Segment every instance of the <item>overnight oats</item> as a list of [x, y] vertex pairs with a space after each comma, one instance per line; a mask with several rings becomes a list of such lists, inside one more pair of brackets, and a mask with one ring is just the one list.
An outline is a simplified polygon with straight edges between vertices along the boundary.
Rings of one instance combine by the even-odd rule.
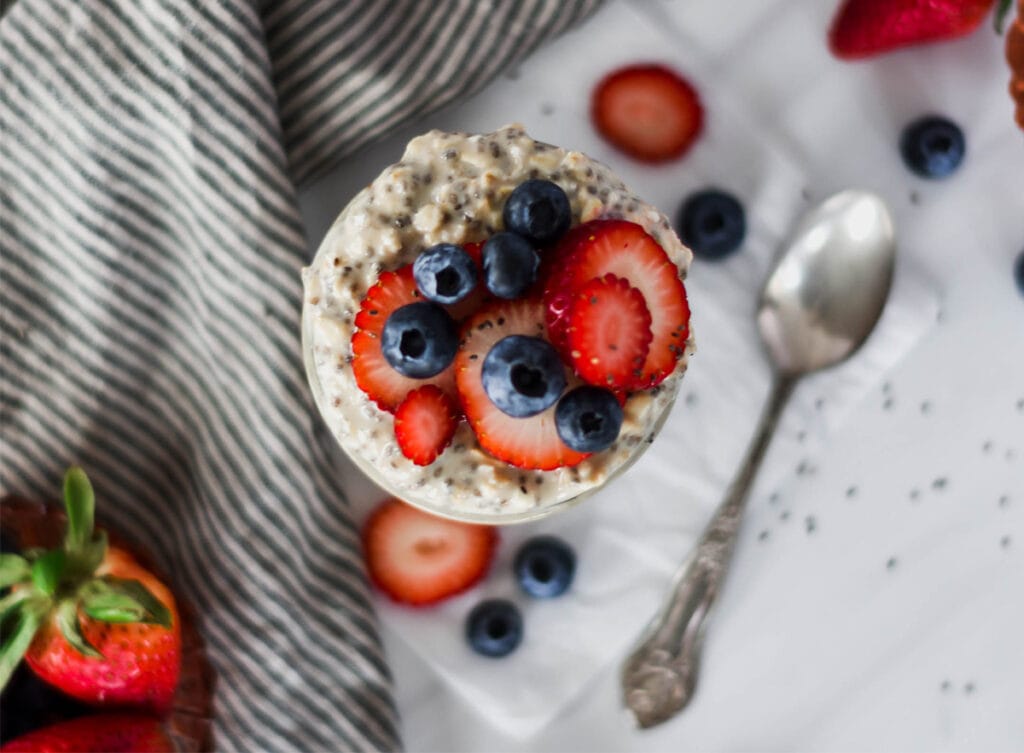
[[433, 131], [410, 141], [400, 162], [387, 168], [348, 204], [329, 230], [311, 266], [304, 270], [303, 344], [309, 378], [319, 410], [337, 441], [363, 472], [389, 492], [431, 512], [468, 521], [492, 523], [516, 522], [542, 516], [599, 488], [638, 457], [654, 439], [678, 391], [693, 344], [683, 280], [692, 257], [662, 213], [641, 201], [605, 166], [583, 155], [533, 140], [518, 125], [481, 135]]

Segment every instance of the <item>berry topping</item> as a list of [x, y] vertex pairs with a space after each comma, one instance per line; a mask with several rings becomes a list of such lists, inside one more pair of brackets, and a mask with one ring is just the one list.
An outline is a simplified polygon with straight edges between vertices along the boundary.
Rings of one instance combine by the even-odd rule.
[[598, 84], [591, 97], [591, 118], [598, 132], [614, 146], [638, 160], [654, 163], [680, 158], [690, 147], [702, 129], [703, 111], [696, 90], [674, 71], [660, 65], [634, 65], [611, 72]]
[[413, 264], [413, 272], [417, 287], [426, 299], [442, 304], [454, 304], [465, 298], [475, 287], [478, 281], [479, 271], [473, 258], [462, 248], [453, 244], [443, 243], [427, 249], [418, 256]]
[[530, 241], [523, 237], [510, 232], [503, 232], [493, 235], [483, 246], [483, 274], [486, 287], [493, 295], [505, 299], [517, 299], [535, 282], [540, 261], [539, 256]]
[[524, 237], [536, 244], [541, 246], [553, 243], [563, 236], [570, 226], [572, 219], [570, 203], [565, 191], [555, 183], [547, 180], [531, 179], [517, 186], [509, 197], [504, 207], [503, 218], [506, 229]]
[[640, 380], [651, 340], [651, 316], [647, 309], [643, 295], [625, 280], [610, 274], [602, 278], [596, 278], [583, 286], [574, 296], [568, 310], [567, 349], [568, 359], [579, 376], [589, 383], [614, 389], [632, 389]]
[[498, 408], [487, 394], [483, 384], [483, 362], [496, 343], [511, 335], [523, 335], [535, 338], [545, 338], [544, 305], [532, 298], [509, 302], [498, 301], [486, 306], [463, 325], [461, 332], [461, 344], [455, 360], [455, 372], [460, 402], [482, 448], [498, 459], [521, 468], [548, 470], [580, 463], [586, 456], [567, 447], [559, 437], [555, 425], [553, 406], [529, 418], [513, 418]]
[[435, 385], [426, 385], [410, 392], [396, 410], [394, 428], [396, 440], [404, 456], [421, 466], [431, 464], [452, 441], [460, 416], [460, 411], [454, 400]]
[[416, 605], [431, 604], [470, 588], [484, 576], [492, 559], [498, 535], [492, 527], [463, 523], [433, 516], [396, 499], [384, 501], [370, 516], [363, 529], [363, 542], [369, 576], [378, 587], [396, 601]]
[[735, 197], [719, 190], [710, 189], [691, 194], [681, 208], [678, 222], [681, 238], [699, 258], [718, 259], [728, 256], [740, 247], [745, 237], [746, 225], [743, 207]]
[[411, 391], [428, 384], [435, 384], [449, 395], [455, 396], [454, 369], [450, 366], [435, 377], [426, 380], [407, 377], [395, 370], [385, 358], [381, 348], [381, 342], [379, 338], [365, 331], [357, 331], [352, 338], [353, 359], [352, 363], [353, 373], [357, 384], [361, 390], [383, 410], [393, 412]]
[[901, 134], [899, 146], [901, 155], [906, 166], [920, 177], [938, 179], [947, 177], [957, 170], [965, 155], [966, 145], [963, 132], [955, 123], [941, 116], [925, 116], [914, 121], [906, 126]]
[[362, 302], [354, 322], [356, 327], [376, 337], [380, 336], [386, 322], [394, 311], [405, 305], [422, 299], [417, 289], [412, 265], [406, 265], [397, 270], [383, 272], [376, 283], [370, 288]]
[[552, 598], [562, 595], [571, 585], [575, 571], [576, 559], [573, 551], [565, 541], [553, 536], [544, 535], [531, 538], [524, 543], [517, 553], [514, 562], [514, 571], [521, 587], [526, 594], [538, 598]]
[[654, 387], [670, 374], [684, 351], [688, 336], [689, 310], [685, 291], [678, 269], [658, 243], [638, 225], [624, 220], [595, 220], [579, 227], [588, 229], [581, 240], [575, 230], [568, 237], [575, 245], [570, 257], [552, 272], [545, 287], [546, 320], [552, 332], [562, 332], [552, 336], [553, 342], [566, 342], [567, 318], [567, 302], [591, 280], [611, 274], [625, 279], [642, 294], [651, 318], [651, 343], [639, 378], [634, 384], [636, 389]]
[[515, 418], [529, 417], [541, 412], [555, 403], [566, 386], [564, 367], [557, 352], [547, 341], [537, 337], [521, 335], [510, 335], [497, 342], [485, 357], [482, 370], [483, 387], [491, 401], [503, 412]]
[[581, 386], [569, 392], [559, 400], [555, 413], [556, 424], [558, 435], [566, 445], [579, 452], [591, 453], [606, 449], [617, 439], [623, 419], [623, 410], [616, 395], [607, 389], [590, 386]]
[[992, 7], [993, 0], [846, 0], [835, 16], [829, 32], [829, 46], [835, 56], [844, 59], [865, 58], [907, 46], [953, 38], [967, 34], [977, 28]]
[[523, 621], [519, 609], [510, 601], [499, 599], [492, 599], [481, 602], [469, 613], [466, 623], [466, 638], [471, 648], [479, 654], [494, 658], [507, 656], [517, 648], [523, 638]]
[[458, 345], [456, 326], [450, 315], [438, 305], [423, 301], [405, 305], [393, 312], [386, 322], [381, 335], [381, 349], [387, 362], [401, 375], [417, 379], [433, 377], [445, 370], [451, 363]]

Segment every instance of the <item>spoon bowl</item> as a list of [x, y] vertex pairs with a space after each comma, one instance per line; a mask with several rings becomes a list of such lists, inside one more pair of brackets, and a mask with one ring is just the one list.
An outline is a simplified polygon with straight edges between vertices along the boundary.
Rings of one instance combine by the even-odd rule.
[[868, 192], [849, 190], [830, 197], [800, 220], [765, 284], [757, 314], [758, 328], [773, 368], [774, 385], [743, 464], [692, 553], [676, 575], [669, 596], [623, 667], [622, 682], [624, 701], [641, 727], [650, 727], [668, 720], [688, 704], [695, 691], [702, 641], [707, 620], [725, 578], [750, 489], [785, 405], [801, 375], [837, 364], [855, 352], [868, 337], [880, 317], [891, 287], [896, 247], [892, 220], [882, 199]]
[[873, 329], [885, 305], [891, 284], [895, 253], [894, 225], [884, 202], [874, 194], [848, 189], [833, 196], [807, 214], [797, 225], [784, 253], [769, 276], [762, 293], [757, 320], [762, 339], [775, 368], [782, 374], [798, 375], [834, 365], [855, 351]]

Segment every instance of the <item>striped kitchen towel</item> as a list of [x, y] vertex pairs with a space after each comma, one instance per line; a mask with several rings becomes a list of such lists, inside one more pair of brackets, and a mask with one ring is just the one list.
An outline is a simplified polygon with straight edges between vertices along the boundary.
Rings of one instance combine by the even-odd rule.
[[67, 465], [80, 462], [93, 477], [103, 514], [126, 535], [148, 545], [184, 596], [199, 607], [212, 661], [218, 673], [215, 731], [220, 750], [392, 750], [400, 745], [388, 674], [364, 580], [359, 544], [303, 375], [299, 346], [300, 267], [308, 260], [295, 189], [366, 143], [478, 89], [499, 71], [594, 9], [598, 0], [330, 0], [148, 2], [124, 0], [19, 0], [0, 4], [0, 411], [0, 492], [53, 499]]

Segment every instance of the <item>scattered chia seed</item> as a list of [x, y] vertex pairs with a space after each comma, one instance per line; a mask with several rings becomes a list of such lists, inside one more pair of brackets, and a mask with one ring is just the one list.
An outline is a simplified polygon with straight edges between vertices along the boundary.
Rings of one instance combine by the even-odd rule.
[[845, 493], [847, 498], [852, 498], [857, 496], [858, 490], [858, 486], [852, 485], [847, 488]]
[[766, 541], [770, 536], [769, 530], [765, 529], [760, 532], [758, 536], [758, 540], [762, 542]]
[[686, 405], [691, 406], [695, 405], [697, 401], [697, 397], [695, 393], [689, 392], [686, 396], [685, 401]]
[[968, 695], [972, 694], [975, 690], [975, 684], [972, 682], [967, 682], [964, 686], [964, 694]]
[[822, 410], [824, 406], [824, 402], [825, 402], [823, 398], [820, 397], [815, 400], [814, 406], [816, 410]]
[[779, 517], [781, 521], [787, 521], [790, 517], [790, 512], [787, 510], [783, 510], [780, 515]]
[[941, 491], [945, 489], [948, 483], [948, 479], [944, 477], [939, 477], [932, 481], [932, 488], [937, 491]]
[[882, 406], [884, 411], [890, 411], [893, 407], [894, 402], [892, 398], [886, 398]]
[[1016, 405], [1018, 411], [1020, 412], [1024, 412], [1024, 398], [1021, 398], [1017, 400]]
[[952, 684], [950, 680], [947, 679], [942, 681], [940, 685], [940, 690], [943, 692], [948, 692], [952, 689]]
[[909, 200], [912, 205], [919, 205], [920, 201], [920, 197], [919, 193], [915, 190], [911, 190], [909, 194]]
[[892, 386], [890, 382], [887, 381], [883, 383], [882, 388], [883, 393], [888, 394], [891, 392]]
[[983, 443], [982, 448], [983, 453], [990, 453], [993, 448], [993, 444], [991, 440], [988, 440]]
[[779, 492], [772, 492], [768, 498], [768, 502], [773, 505], [777, 504], [780, 498]]
[[895, 556], [891, 556], [886, 563], [886, 569], [890, 571], [894, 570], [897, 566], [898, 562], [897, 558]]
[[807, 434], [805, 430], [800, 430], [796, 436], [798, 442], [803, 443], [806, 439]]
[[931, 402], [926, 400], [921, 403], [920, 408], [922, 414], [929, 414], [931, 411]]
[[805, 520], [806, 533], [809, 535], [813, 534], [817, 529], [817, 522], [815, 516], [807, 516]]
[[909, 493], [910, 500], [917, 500], [920, 496], [920, 491], [916, 488], [912, 488]]
[[[442, 152], [441, 156], [443, 160], [450, 161], [455, 159], [459, 156], [455, 149], [449, 149]], [[390, 189], [390, 186], [387, 187]]]
[[1005, 457], [1008, 461], [1012, 460], [1015, 456], [1015, 452], [1011, 447], [1005, 451]]
[[999, 497], [998, 504], [999, 508], [1005, 508], [1009, 506], [1010, 500], [1009, 496], [1004, 494]]
[[1000, 540], [1000, 546], [1004, 549], [1008, 549], [1010, 546], [1012, 541], [1010, 535], [1003, 535]]
[[801, 188], [801, 198], [805, 201], [810, 201], [812, 197], [810, 190], [806, 188]]

